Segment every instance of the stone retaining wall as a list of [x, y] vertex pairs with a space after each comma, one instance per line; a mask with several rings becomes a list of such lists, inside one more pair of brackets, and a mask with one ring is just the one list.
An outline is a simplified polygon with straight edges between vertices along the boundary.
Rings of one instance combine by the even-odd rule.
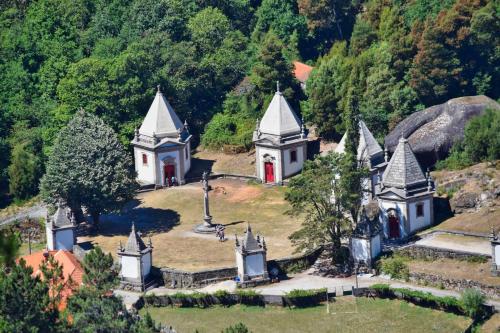
[[425, 273], [415, 272], [411, 272], [409, 277], [410, 281], [423, 285], [441, 286], [445, 289], [450, 290], [462, 291], [468, 288], [473, 288], [481, 290], [486, 296], [491, 297], [500, 297], [500, 285], [488, 285], [481, 283], [477, 281], [462, 279], [450, 279], [437, 275]]
[[463, 260], [488, 260], [490, 256], [461, 251], [440, 248], [418, 245], [413, 244], [396, 250], [395, 253], [410, 257], [416, 259], [433, 260], [443, 258]]
[[[172, 268], [160, 268], [160, 275], [164, 285], [169, 288], [199, 288], [214, 283], [226, 280], [233, 280], [237, 275], [237, 267], [225, 267], [223, 268], [206, 270], [194, 272], [190, 272], [179, 270]], [[297, 271], [306, 269], [314, 263], [322, 251], [321, 247], [309, 252], [303, 255], [270, 260], [267, 263], [269, 273], [276, 268], [279, 275], [285, 275]]]

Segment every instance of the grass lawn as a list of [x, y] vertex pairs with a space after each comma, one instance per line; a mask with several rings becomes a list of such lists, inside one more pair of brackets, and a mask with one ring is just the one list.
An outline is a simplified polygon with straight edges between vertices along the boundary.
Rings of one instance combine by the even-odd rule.
[[296, 217], [290, 217], [284, 213], [290, 208], [284, 197], [285, 187], [267, 187], [259, 184], [251, 185], [242, 180], [219, 179], [209, 182], [213, 190], [209, 192], [210, 204], [210, 211], [215, 223], [226, 224], [226, 236], [229, 240], [223, 243], [219, 242], [214, 235], [202, 235], [192, 232], [193, 228], [203, 220], [203, 192], [200, 183], [194, 183], [178, 187], [142, 193], [138, 195], [135, 201], [129, 204], [121, 215], [103, 216], [99, 233], [93, 236], [79, 237], [78, 241], [95, 243], [114, 255], [120, 242], [125, 243], [130, 231], [131, 222], [134, 221], [138, 230], [151, 237], [154, 248], [153, 255], [153, 265], [160, 267], [173, 267], [192, 271], [207, 268], [234, 266], [234, 233], [242, 236], [248, 221], [251, 225], [254, 233], [259, 233], [265, 237], [268, 248], [268, 258], [279, 258], [292, 254], [293, 248], [287, 236], [300, 227], [300, 220]]
[[215, 307], [206, 309], [190, 308], [149, 308], [141, 310], [142, 314], [149, 312], [155, 321], [172, 326], [180, 333], [193, 332], [197, 329], [200, 333], [211, 332], [219, 332], [229, 326], [241, 322], [245, 324], [251, 332], [313, 332], [317, 333], [330, 332], [375, 332], [394, 333], [427, 332], [462, 332], [470, 323], [470, 319], [452, 314], [420, 307], [402, 301], [360, 298], [343, 297], [336, 299], [336, 303], [330, 303], [330, 314], [327, 314], [325, 305], [303, 309], [292, 309], [277, 307], [258, 307], [236, 306], [227, 308]]

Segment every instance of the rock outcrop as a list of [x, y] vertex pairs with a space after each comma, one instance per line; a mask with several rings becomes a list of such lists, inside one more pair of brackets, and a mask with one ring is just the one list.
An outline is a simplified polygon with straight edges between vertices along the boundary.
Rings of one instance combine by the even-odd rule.
[[494, 108], [500, 110], [500, 104], [488, 97], [481, 95], [479, 96], [471, 96], [452, 99], [442, 104], [433, 106], [421, 111], [413, 113], [398, 124], [385, 138], [385, 145], [390, 152], [393, 152], [401, 135], [408, 139], [421, 165], [425, 168], [431, 166], [438, 160], [445, 158], [448, 154], [453, 144], [463, 139], [465, 126], [468, 121], [473, 117], [482, 114], [486, 108]]

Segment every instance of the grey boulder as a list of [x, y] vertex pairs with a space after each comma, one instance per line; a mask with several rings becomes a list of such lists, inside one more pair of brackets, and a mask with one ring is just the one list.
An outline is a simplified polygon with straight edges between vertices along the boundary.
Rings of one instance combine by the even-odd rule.
[[425, 168], [434, 165], [437, 161], [445, 158], [448, 154], [453, 144], [463, 139], [465, 126], [468, 121], [473, 117], [482, 114], [486, 108], [492, 108], [500, 110], [500, 104], [488, 97], [483, 95], [454, 98], [442, 104], [433, 106], [412, 114], [399, 123], [385, 138], [385, 145], [391, 154], [395, 149], [401, 135], [408, 139], [415, 154], [421, 165]]

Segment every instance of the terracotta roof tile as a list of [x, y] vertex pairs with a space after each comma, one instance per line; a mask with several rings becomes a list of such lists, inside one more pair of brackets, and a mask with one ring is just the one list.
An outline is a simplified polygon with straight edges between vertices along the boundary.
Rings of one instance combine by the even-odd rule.
[[313, 67], [297, 61], [293, 61], [294, 69], [294, 75], [298, 81], [302, 82], [303, 83], [307, 80], [310, 74], [313, 69]]

